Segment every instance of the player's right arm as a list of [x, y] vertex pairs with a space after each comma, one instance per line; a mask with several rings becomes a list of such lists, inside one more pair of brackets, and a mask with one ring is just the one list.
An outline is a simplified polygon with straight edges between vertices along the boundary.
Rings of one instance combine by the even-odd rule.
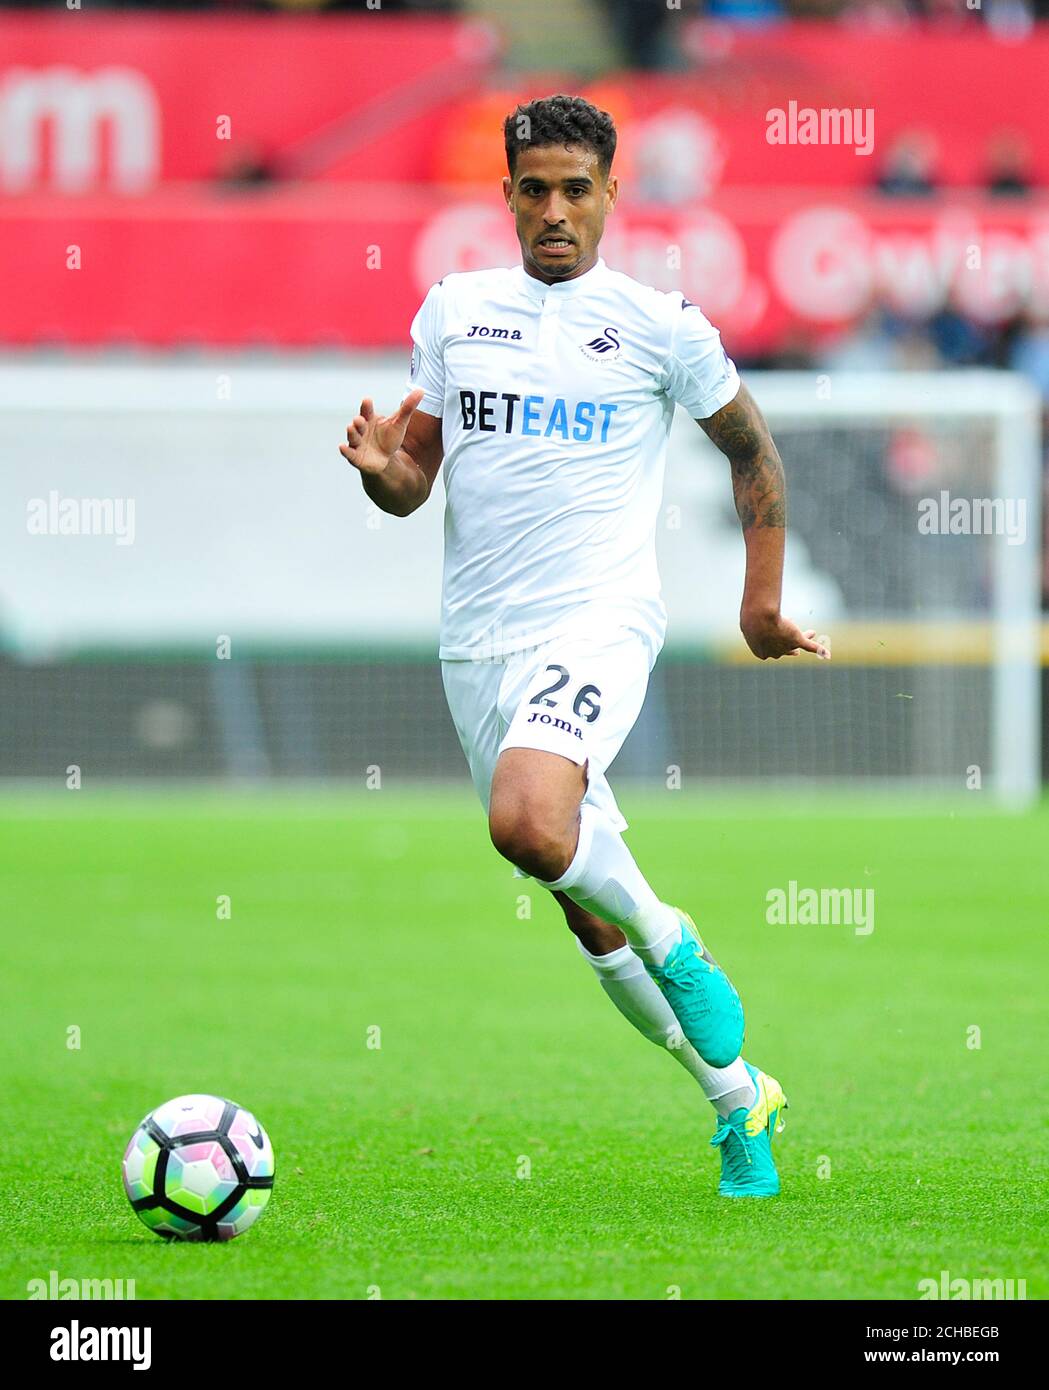
[[380, 416], [375, 413], [372, 399], [364, 398], [358, 415], [347, 428], [347, 443], [338, 450], [360, 472], [365, 492], [382, 511], [399, 516], [408, 516], [426, 501], [443, 460], [442, 422], [440, 418], [421, 412], [417, 408], [424, 395], [421, 389], [410, 392], [392, 416]]

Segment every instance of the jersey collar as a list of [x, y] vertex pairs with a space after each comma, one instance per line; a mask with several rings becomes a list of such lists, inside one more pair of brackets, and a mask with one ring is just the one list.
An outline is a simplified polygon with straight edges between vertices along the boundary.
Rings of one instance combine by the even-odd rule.
[[604, 260], [599, 257], [594, 266], [581, 276], [558, 283], [547, 284], [529, 275], [520, 264], [515, 268], [518, 284], [525, 294], [539, 302], [543, 302], [549, 295], [559, 299], [568, 298], [589, 292], [603, 282], [606, 274], [606, 266]]

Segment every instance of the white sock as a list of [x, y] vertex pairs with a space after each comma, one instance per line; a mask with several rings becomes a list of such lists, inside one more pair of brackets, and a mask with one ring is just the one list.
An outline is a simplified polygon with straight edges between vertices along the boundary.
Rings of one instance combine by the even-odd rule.
[[643, 1036], [669, 1052], [699, 1084], [705, 1096], [720, 1114], [726, 1115], [743, 1103], [749, 1109], [755, 1090], [741, 1057], [725, 1068], [713, 1068], [707, 1065], [684, 1036], [669, 1004], [634, 952], [628, 945], [602, 956], [594, 956], [576, 938], [579, 950], [594, 970], [605, 992], [618, 1010]]
[[617, 829], [599, 808], [585, 802], [581, 805], [579, 836], [575, 855], [560, 880], [542, 885], [553, 891], [561, 891], [586, 911], [620, 927], [630, 944], [646, 961], [661, 965], [680, 937], [681, 923], [674, 909], [659, 900], [643, 875]]

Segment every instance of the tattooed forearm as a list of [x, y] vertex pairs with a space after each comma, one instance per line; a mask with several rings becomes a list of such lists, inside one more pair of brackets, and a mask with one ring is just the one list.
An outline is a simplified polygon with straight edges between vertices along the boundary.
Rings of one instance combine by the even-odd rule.
[[712, 441], [730, 461], [735, 504], [744, 531], [754, 528], [785, 527], [785, 481], [781, 460], [761, 412], [745, 384], [741, 384], [736, 398], [707, 419], [698, 422]]

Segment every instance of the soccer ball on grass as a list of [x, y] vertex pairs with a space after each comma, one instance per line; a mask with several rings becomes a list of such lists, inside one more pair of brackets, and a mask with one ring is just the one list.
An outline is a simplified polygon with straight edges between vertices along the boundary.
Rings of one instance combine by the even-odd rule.
[[122, 1165], [124, 1188], [134, 1211], [148, 1228], [165, 1238], [180, 1240], [228, 1240], [246, 1231], [261, 1214], [268, 1201], [274, 1180], [274, 1157], [269, 1138], [251, 1113], [233, 1102], [207, 1094], [177, 1096], [145, 1116], [127, 1146]]

